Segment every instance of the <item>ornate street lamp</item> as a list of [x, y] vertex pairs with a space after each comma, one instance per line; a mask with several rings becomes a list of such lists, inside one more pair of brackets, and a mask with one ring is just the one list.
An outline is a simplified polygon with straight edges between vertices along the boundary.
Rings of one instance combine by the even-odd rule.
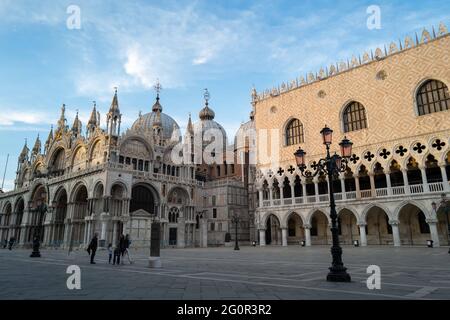
[[342, 249], [340, 246], [339, 241], [337, 219], [337, 214], [335, 206], [333, 187], [333, 177], [338, 175], [340, 172], [344, 172], [348, 167], [348, 158], [351, 156], [353, 143], [345, 137], [339, 144], [341, 149], [341, 156], [337, 154], [330, 156], [330, 146], [332, 143], [332, 132], [334, 131], [326, 126], [320, 132], [323, 139], [323, 143], [326, 147], [326, 157], [319, 160], [319, 162], [310, 168], [314, 171], [308, 170], [305, 159], [307, 153], [300, 148], [294, 153], [296, 163], [301, 172], [301, 175], [306, 178], [311, 178], [319, 174], [328, 175], [329, 194], [330, 202], [330, 216], [331, 220], [332, 244], [331, 252], [332, 256], [332, 263], [327, 276], [327, 281], [338, 282], [351, 282], [351, 277], [347, 272], [342, 261]]
[[234, 225], [235, 223], [235, 245], [234, 250], [240, 250], [238, 243], [238, 225], [240, 220], [239, 217], [236, 213], [234, 213], [231, 220]]

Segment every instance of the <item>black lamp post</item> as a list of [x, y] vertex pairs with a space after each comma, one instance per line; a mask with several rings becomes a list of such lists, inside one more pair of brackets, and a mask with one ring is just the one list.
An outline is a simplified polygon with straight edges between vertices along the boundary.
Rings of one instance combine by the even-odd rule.
[[233, 214], [232, 219], [232, 223], [236, 224], [235, 225], [235, 245], [234, 250], [240, 250], [238, 243], [238, 224], [240, 220], [237, 214]]
[[308, 170], [305, 161], [306, 152], [300, 148], [294, 153], [297, 165], [301, 172], [302, 176], [310, 179], [320, 173], [328, 175], [328, 179], [330, 203], [330, 211], [332, 239], [332, 246], [331, 250], [332, 258], [332, 263], [327, 276], [327, 281], [336, 282], [351, 282], [351, 277], [347, 272], [342, 261], [342, 249], [340, 246], [339, 241], [337, 219], [337, 214], [335, 206], [333, 187], [333, 177], [340, 172], [344, 172], [347, 168], [348, 159], [351, 155], [353, 143], [345, 137], [339, 144], [341, 149], [342, 156], [337, 155], [339, 154], [330, 155], [330, 146], [332, 142], [332, 130], [326, 126], [320, 132], [323, 138], [323, 143], [326, 147], [326, 157], [319, 160], [316, 165], [311, 166], [312, 171]]
[[41, 203], [33, 210], [37, 215], [38, 213], [37, 222], [38, 226], [34, 226], [33, 233], [32, 248], [33, 250], [30, 256], [31, 257], [41, 257], [40, 250], [40, 241], [41, 241], [40, 237], [41, 237], [43, 233], [42, 231], [41, 224], [43, 224], [43, 219], [42, 215], [46, 213], [47, 211], [47, 207], [45, 204]]
[[156, 214], [152, 214], [151, 225], [151, 237], [150, 250], [149, 265], [147, 265], [151, 268], [161, 268], [162, 266], [160, 256], [160, 239], [161, 225], [159, 219], [158, 219]]

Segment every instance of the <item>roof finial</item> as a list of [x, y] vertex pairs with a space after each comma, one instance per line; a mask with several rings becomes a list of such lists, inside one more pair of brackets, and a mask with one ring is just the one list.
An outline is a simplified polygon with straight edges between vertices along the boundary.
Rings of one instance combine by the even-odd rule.
[[159, 96], [160, 92], [162, 89], [162, 87], [158, 78], [157, 81], [154, 87], [155, 90], [157, 94], [157, 98], [155, 99], [159, 100]]
[[116, 86], [114, 87], [115, 93], [116, 95], [117, 93], [118, 87]]
[[204, 92], [205, 105], [209, 105], [208, 104], [210, 98], [210, 95], [208, 89], [206, 88], [205, 87]]

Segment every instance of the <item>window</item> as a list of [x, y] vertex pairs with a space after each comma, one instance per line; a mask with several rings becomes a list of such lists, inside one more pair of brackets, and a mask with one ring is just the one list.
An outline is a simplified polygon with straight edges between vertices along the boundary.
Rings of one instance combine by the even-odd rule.
[[217, 177], [220, 177], [221, 173], [220, 166], [218, 166], [216, 167], [217, 173]]
[[216, 196], [214, 195], [211, 197], [212, 201], [212, 206], [216, 206]]
[[286, 128], [286, 145], [288, 146], [297, 144], [305, 142], [304, 141], [303, 126], [301, 122], [297, 119], [292, 119], [289, 123]]
[[344, 132], [347, 132], [359, 130], [367, 128], [365, 109], [363, 105], [358, 102], [351, 102], [345, 109], [343, 115]]
[[217, 209], [215, 208], [213, 208], [213, 218], [216, 219], [217, 217]]
[[210, 229], [211, 231], [215, 231], [215, 223], [211, 223], [210, 225]]
[[449, 93], [448, 88], [444, 83], [436, 80], [429, 80], [424, 83], [419, 89], [416, 96], [417, 102], [418, 112], [419, 116], [431, 113], [448, 110], [450, 105], [450, 97]]

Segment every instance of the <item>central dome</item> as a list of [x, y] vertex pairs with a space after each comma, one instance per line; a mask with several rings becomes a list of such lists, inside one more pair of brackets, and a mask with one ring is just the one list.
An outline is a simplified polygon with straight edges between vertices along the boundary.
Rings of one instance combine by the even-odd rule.
[[180, 128], [174, 119], [168, 115], [162, 112], [162, 107], [159, 101], [159, 96], [158, 96], [155, 103], [152, 108], [152, 112], [150, 112], [140, 116], [133, 124], [131, 128], [133, 130], [137, 130], [141, 128], [148, 130], [153, 130], [153, 125], [157, 119], [157, 113], [160, 113], [160, 119], [163, 130], [163, 139], [171, 139], [174, 131], [178, 131], [179, 137]]

